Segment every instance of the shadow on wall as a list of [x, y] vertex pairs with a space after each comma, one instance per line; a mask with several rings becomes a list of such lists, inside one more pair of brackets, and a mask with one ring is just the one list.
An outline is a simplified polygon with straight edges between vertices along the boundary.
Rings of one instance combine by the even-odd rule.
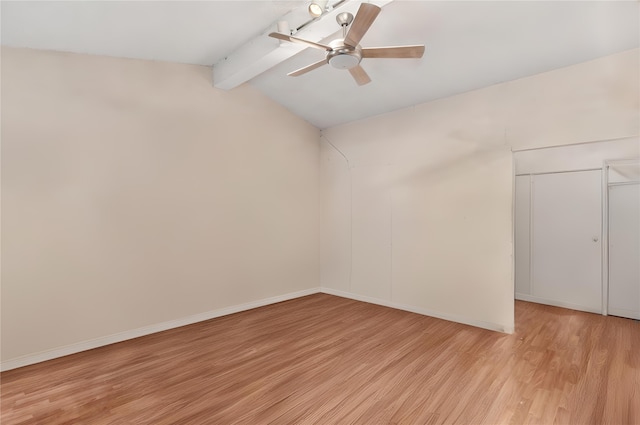
[[469, 172], [491, 167], [496, 161], [501, 161], [505, 150], [511, 150], [503, 145], [480, 145], [476, 142], [467, 139], [467, 141], [474, 145], [473, 150], [462, 154], [452, 154], [445, 158], [441, 158], [436, 162], [418, 165], [414, 167], [409, 167], [399, 170], [393, 185], [402, 185], [415, 183], [419, 181], [423, 184], [426, 182], [429, 186], [436, 186], [442, 182], [454, 178], [461, 175], [461, 171]]

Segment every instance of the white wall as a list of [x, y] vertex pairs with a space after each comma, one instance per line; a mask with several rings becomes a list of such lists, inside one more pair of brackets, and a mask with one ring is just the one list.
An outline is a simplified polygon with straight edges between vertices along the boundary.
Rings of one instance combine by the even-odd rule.
[[495, 87], [504, 87], [504, 97], [500, 100], [505, 109], [505, 140], [514, 150], [633, 137], [640, 134], [639, 103], [640, 49], [633, 49], [591, 61], [503, 84]]
[[[511, 217], [512, 161], [510, 150], [497, 144], [479, 152], [474, 142], [458, 138], [446, 128], [453, 121], [436, 123], [421, 118], [429, 106], [422, 105], [420, 112], [411, 110], [325, 131], [326, 138], [349, 158], [349, 164], [326, 142], [322, 144], [323, 172], [322, 285], [338, 294], [351, 294], [358, 298], [498, 330], [509, 331], [513, 330], [513, 292], [511, 272]], [[462, 111], [455, 120], [461, 127], [479, 117], [492, 118], [481, 109]]]
[[486, 88], [325, 130], [321, 149], [322, 215], [322, 286], [335, 292], [454, 320], [509, 332], [514, 328], [513, 299], [513, 232], [512, 228], [513, 170], [511, 150], [638, 136], [638, 48], [593, 61]]
[[210, 68], [164, 63], [2, 48], [2, 362], [64, 346], [248, 302], [318, 287], [318, 215], [319, 157], [318, 130], [246, 85], [225, 93], [210, 86]]
[[318, 151], [318, 131], [245, 85], [228, 93], [212, 89], [208, 69], [194, 66], [2, 48], [2, 360], [6, 361], [114, 334], [318, 286], [318, 176], [321, 172], [321, 285], [328, 291], [507, 332], [513, 330], [512, 214], [513, 168], [510, 150], [638, 136], [638, 49], [326, 130]]

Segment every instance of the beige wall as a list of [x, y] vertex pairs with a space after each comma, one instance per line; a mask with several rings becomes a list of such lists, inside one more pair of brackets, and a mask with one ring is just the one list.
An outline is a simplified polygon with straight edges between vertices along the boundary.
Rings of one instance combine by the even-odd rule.
[[[638, 49], [326, 130], [318, 148], [318, 131], [247, 86], [227, 92], [212, 89], [208, 69], [194, 66], [2, 48], [2, 361], [168, 321], [323, 285], [329, 291], [503, 331], [513, 330], [512, 223], [512, 150], [638, 136]], [[321, 217], [320, 283], [318, 279], [318, 209]]]
[[322, 213], [321, 284], [334, 291], [484, 327], [508, 331], [514, 328], [513, 302], [512, 193], [513, 170], [511, 150], [635, 136], [639, 135], [638, 80], [638, 48], [593, 61], [419, 105], [414, 107], [325, 130], [321, 150]]
[[2, 48], [2, 361], [191, 315], [319, 286], [318, 275], [318, 130], [246, 85], [226, 93], [211, 87], [210, 70], [206, 67]]
[[588, 142], [637, 136], [640, 132], [639, 106], [640, 98], [639, 84], [640, 80], [640, 49], [633, 49], [627, 51], [557, 70], [518, 80], [504, 84], [505, 94], [502, 103], [505, 109], [505, 132], [506, 142], [516, 150], [528, 148]]

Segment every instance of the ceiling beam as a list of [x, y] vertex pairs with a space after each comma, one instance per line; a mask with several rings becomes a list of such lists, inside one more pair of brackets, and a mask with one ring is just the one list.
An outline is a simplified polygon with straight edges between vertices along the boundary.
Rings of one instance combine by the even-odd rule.
[[[287, 21], [290, 28], [298, 28], [311, 19], [306, 10], [307, 2], [279, 19], [272, 25], [258, 36], [252, 39], [218, 62], [213, 67], [213, 82], [215, 87], [227, 90], [231, 89], [251, 79], [278, 64], [292, 57], [307, 47], [293, 43], [281, 42], [268, 36], [269, 32], [277, 31], [277, 22], [282, 21]], [[338, 13], [349, 12], [355, 15], [361, 2], [348, 0], [337, 7], [295, 32], [296, 37], [304, 38], [315, 42], [319, 42], [324, 39], [339, 31], [335, 18]], [[372, 0], [368, 2], [382, 7], [394, 0]]]

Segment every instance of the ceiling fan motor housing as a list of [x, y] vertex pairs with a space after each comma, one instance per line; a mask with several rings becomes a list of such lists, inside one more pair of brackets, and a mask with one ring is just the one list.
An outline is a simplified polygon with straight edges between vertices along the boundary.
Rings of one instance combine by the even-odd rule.
[[362, 50], [359, 45], [354, 47], [345, 44], [343, 39], [338, 39], [328, 43], [332, 50], [327, 53], [326, 58], [327, 62], [333, 67], [339, 69], [349, 69], [357, 66], [360, 62], [362, 58]]

